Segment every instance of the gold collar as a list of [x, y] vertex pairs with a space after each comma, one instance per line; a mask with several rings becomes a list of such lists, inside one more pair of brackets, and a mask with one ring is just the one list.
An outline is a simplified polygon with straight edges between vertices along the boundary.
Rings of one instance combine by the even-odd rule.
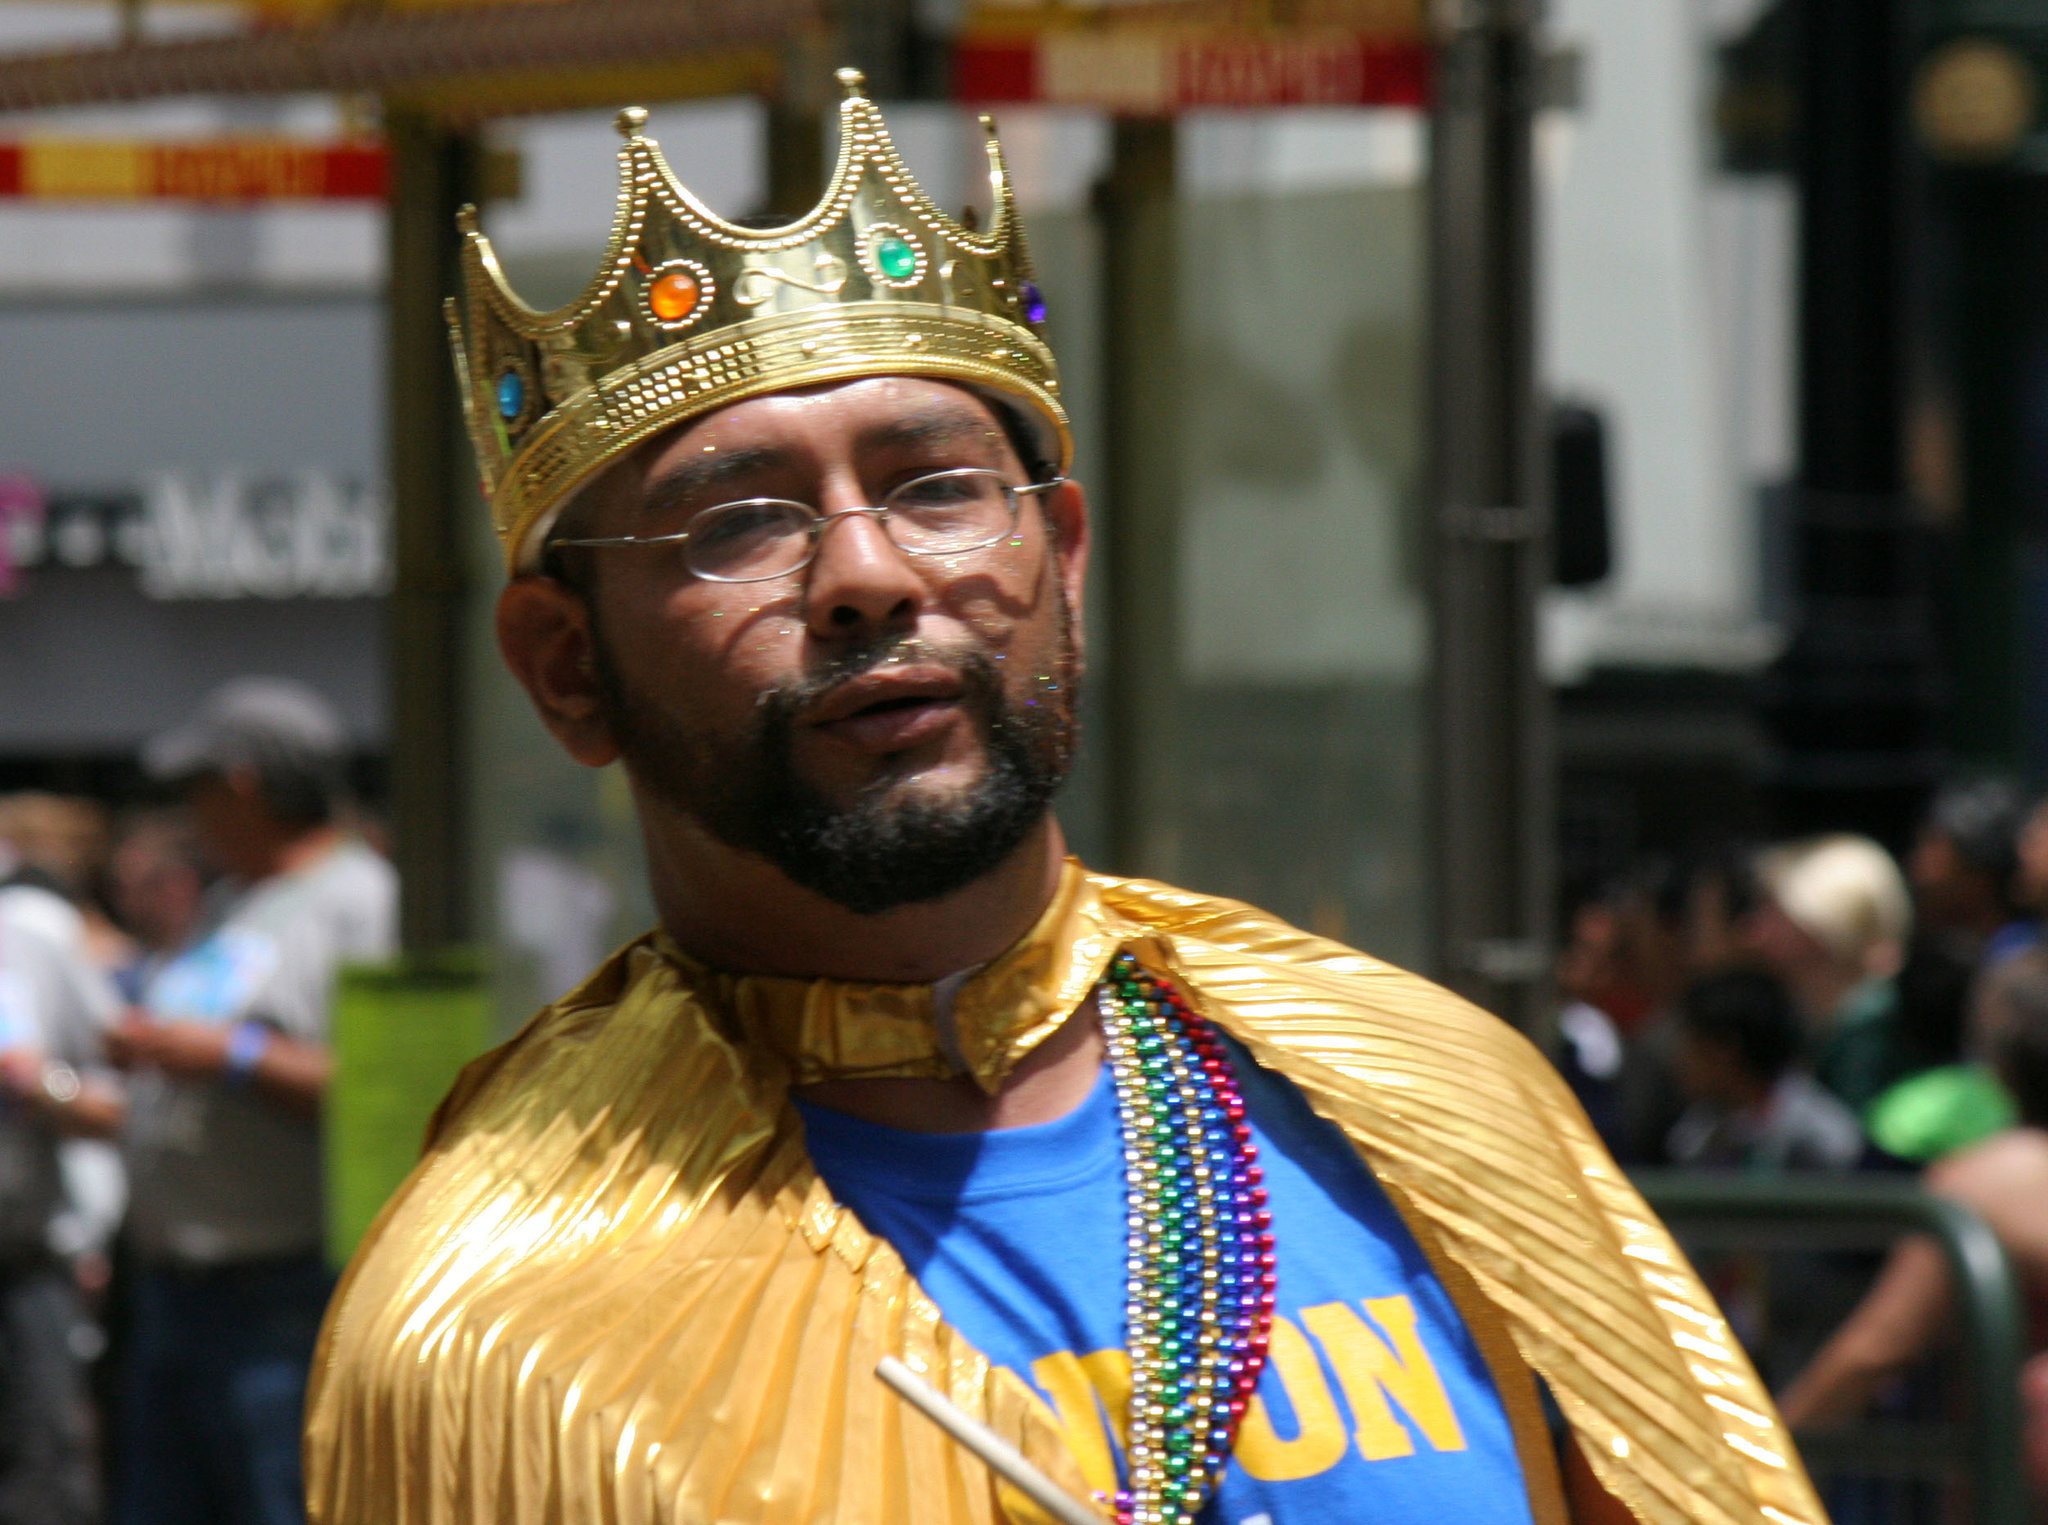
[[772, 1054], [786, 1066], [793, 1086], [834, 1078], [946, 1078], [964, 1071], [992, 1095], [1019, 1061], [1065, 1023], [1134, 929], [1107, 908], [1078, 861], [1067, 860], [1054, 898], [1029, 931], [1004, 953], [969, 976], [955, 993], [951, 1010], [955, 1058], [948, 1055], [935, 985], [872, 983], [717, 973], [695, 962], [663, 934], [656, 937], [659, 950], [704, 992], [714, 1011], [729, 1015], [743, 1042]]

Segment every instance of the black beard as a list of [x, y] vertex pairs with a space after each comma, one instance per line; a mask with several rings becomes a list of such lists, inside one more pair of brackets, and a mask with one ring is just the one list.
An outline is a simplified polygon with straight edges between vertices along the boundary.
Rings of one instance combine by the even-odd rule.
[[[763, 693], [749, 734], [737, 740], [704, 736], [628, 689], [594, 621], [596, 666], [612, 734], [634, 779], [728, 846], [763, 857], [794, 882], [859, 916], [947, 897], [998, 868], [1044, 818], [1071, 767], [1077, 685], [1070, 616], [1062, 598], [1054, 687], [1021, 707], [1004, 690], [996, 662], [985, 652], [944, 653], [913, 637], [888, 636], [842, 654], [828, 668]], [[797, 774], [792, 737], [797, 719], [838, 683], [910, 655], [948, 667], [963, 683], [962, 707], [980, 724], [987, 765], [982, 777], [948, 799], [888, 799], [896, 780], [884, 774], [847, 805], [835, 805]]]

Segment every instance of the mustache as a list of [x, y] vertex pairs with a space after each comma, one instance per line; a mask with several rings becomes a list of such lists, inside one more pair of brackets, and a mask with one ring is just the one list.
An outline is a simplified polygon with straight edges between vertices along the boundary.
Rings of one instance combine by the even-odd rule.
[[765, 723], [783, 727], [826, 698], [841, 685], [882, 667], [917, 663], [942, 666], [960, 677], [971, 700], [982, 700], [999, 687], [994, 661], [984, 652], [974, 649], [947, 649], [914, 634], [887, 635], [835, 653], [811, 671], [764, 690], [756, 700], [758, 718]]

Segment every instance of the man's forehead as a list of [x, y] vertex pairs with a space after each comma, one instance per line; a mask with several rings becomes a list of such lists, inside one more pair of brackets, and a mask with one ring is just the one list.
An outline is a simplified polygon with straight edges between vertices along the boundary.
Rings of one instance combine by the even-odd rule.
[[675, 453], [732, 446], [770, 444], [799, 448], [843, 441], [870, 448], [900, 443], [940, 442], [966, 437], [1005, 438], [1002, 425], [991, 405], [970, 388], [936, 378], [886, 377], [857, 379], [777, 392], [731, 404], [685, 424], [658, 440], [650, 456], [651, 475]]
[[676, 425], [640, 446], [593, 483], [559, 522], [576, 524], [576, 533], [594, 533], [605, 515], [639, 505], [647, 496], [720, 490], [722, 484], [748, 474], [796, 464], [818, 450], [850, 443], [855, 452], [971, 444], [1003, 457], [1015, 448], [993, 404], [969, 386], [932, 377], [861, 378], [777, 392], [741, 401]]

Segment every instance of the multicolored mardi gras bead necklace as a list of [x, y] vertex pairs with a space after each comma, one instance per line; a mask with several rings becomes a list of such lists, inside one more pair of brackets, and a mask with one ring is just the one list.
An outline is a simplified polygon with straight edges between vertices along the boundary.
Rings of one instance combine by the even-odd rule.
[[1275, 1256], [1262, 1174], [1227, 1050], [1212, 1025], [1189, 1008], [1172, 986], [1119, 953], [1100, 986], [1099, 1004], [1119, 1110], [1127, 1181], [1126, 1343], [1131, 1363], [1127, 1488], [1113, 1500], [1119, 1525], [1189, 1525], [1220, 1478], [1264, 1362], [1275, 1303]]

